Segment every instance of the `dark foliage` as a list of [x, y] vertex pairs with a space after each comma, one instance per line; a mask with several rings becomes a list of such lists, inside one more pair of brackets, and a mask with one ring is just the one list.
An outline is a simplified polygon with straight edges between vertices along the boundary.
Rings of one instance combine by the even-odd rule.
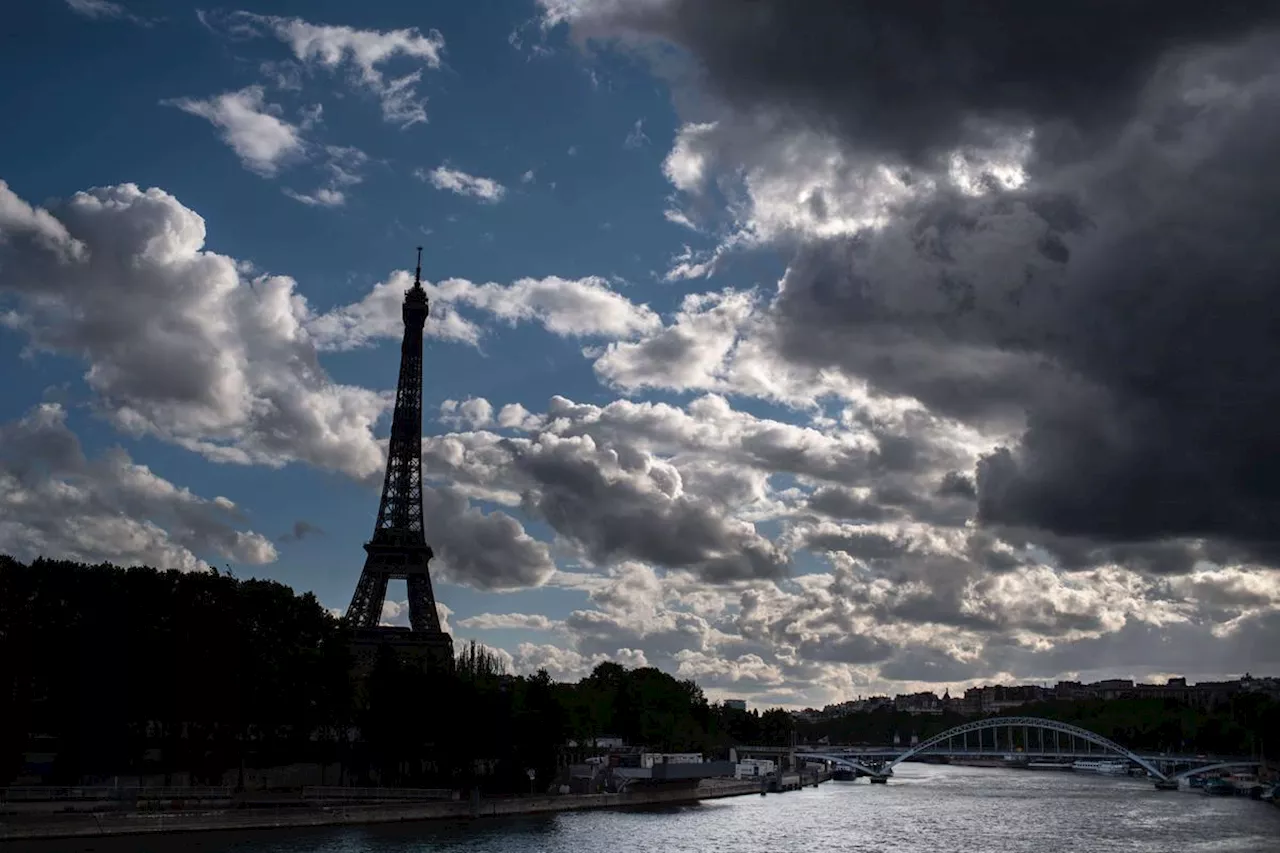
[[[1150, 699], [1041, 702], [1022, 706], [1003, 714], [1053, 719], [1079, 726], [1138, 751], [1240, 755], [1267, 754], [1280, 747], [1280, 704], [1260, 694], [1242, 694], [1213, 708], [1197, 708], [1172, 700]], [[913, 734], [923, 740], [968, 720], [957, 714], [917, 716], [889, 710], [883, 710], [798, 725], [798, 737], [803, 741], [816, 741], [825, 737], [832, 743], [853, 744], [888, 744], [897, 735], [905, 744]], [[1038, 743], [1033, 732], [1031, 744]]]
[[[429, 674], [384, 653], [364, 680], [353, 679], [348, 634], [311, 594], [299, 595], [279, 583], [204, 574], [38, 560], [29, 566], [0, 556], [0, 785], [21, 775], [24, 757], [37, 741], [56, 755], [50, 782], [79, 783], [119, 775], [188, 773], [194, 781], [220, 783], [239, 768], [306, 762], [336, 763], [340, 769], [327, 782], [478, 787], [490, 793], [529, 791], [529, 769], [539, 791], [553, 782], [558, 766], [593, 752], [584, 744], [607, 734], [660, 751], [695, 751], [721, 757], [734, 744], [784, 745], [827, 737], [833, 742], [889, 743], [894, 735], [927, 737], [963, 721], [959, 716], [915, 717], [885, 711], [796, 726], [789, 714], [777, 709], [760, 714], [709, 704], [698, 686], [649, 667], [630, 670], [605, 662], [577, 684], [554, 683], [544, 670], [526, 678], [507, 674], [499, 658], [475, 642], [460, 650], [453, 673]], [[1070, 721], [1138, 749], [1255, 753], [1269, 747], [1262, 734], [1280, 731], [1280, 705], [1258, 696], [1238, 696], [1229, 704], [1207, 711], [1159, 701], [1053, 703], [1019, 708], [1020, 713]]]
[[193, 780], [220, 784], [230, 770], [304, 762], [339, 763], [341, 770], [329, 782], [480, 787], [490, 792], [529, 791], [528, 769], [535, 771], [534, 787], [550, 785], [559, 764], [580, 756], [564, 745], [609, 734], [662, 750], [722, 752], [733, 742], [790, 742], [791, 718], [780, 710], [760, 715], [708, 705], [699, 687], [651, 668], [628, 670], [608, 662], [577, 684], [556, 684], [545, 671], [523, 678], [504, 673], [500, 658], [473, 643], [461, 651], [452, 674], [429, 674], [384, 653], [364, 680], [353, 679], [347, 631], [311, 594], [299, 595], [278, 583], [207, 574], [38, 560], [29, 566], [0, 556], [0, 785], [20, 775], [25, 755], [37, 740], [56, 755], [50, 782], [77, 783], [119, 775], [189, 773]]

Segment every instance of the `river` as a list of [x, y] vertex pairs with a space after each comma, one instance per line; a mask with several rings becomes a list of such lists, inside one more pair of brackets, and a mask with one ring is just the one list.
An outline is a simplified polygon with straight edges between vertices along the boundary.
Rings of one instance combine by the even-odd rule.
[[567, 813], [544, 817], [489, 819], [471, 823], [440, 823], [227, 834], [200, 834], [22, 845], [22, 851], [169, 853], [468, 853], [813, 853], [817, 851], [924, 853], [1092, 853], [1099, 851], [1170, 853], [1280, 851], [1280, 808], [1242, 798], [1217, 798], [1189, 792], [1156, 792], [1148, 782], [1062, 773], [907, 764], [899, 766], [889, 785], [873, 786], [865, 782], [831, 782], [798, 792], [724, 799], [690, 806], [624, 811]]

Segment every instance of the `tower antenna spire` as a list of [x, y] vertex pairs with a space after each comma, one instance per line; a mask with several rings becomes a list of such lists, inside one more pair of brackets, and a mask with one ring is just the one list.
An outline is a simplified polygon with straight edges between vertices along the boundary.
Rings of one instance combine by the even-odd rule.
[[417, 248], [417, 265], [415, 273], [415, 278], [414, 287], [421, 287], [421, 256], [423, 248], [419, 245]]

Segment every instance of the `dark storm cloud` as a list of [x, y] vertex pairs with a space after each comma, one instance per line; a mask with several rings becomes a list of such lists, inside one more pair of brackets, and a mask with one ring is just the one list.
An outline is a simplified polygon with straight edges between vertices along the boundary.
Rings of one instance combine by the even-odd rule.
[[546, 544], [532, 538], [515, 519], [501, 512], [486, 513], [471, 505], [466, 497], [451, 487], [423, 488], [424, 521], [438, 558], [432, 567], [449, 580], [483, 590], [515, 589], [540, 585], [553, 573], [555, 567]]
[[861, 497], [846, 489], [835, 487], [824, 487], [815, 491], [807, 502], [808, 507], [813, 510], [835, 518], [869, 522], [881, 521], [896, 517], [898, 513], [875, 502]]
[[670, 467], [649, 466], [644, 454], [622, 445], [600, 450], [593, 441], [572, 439], [545, 443], [531, 447], [514, 461], [518, 469], [537, 485], [524, 493], [525, 508], [546, 520], [558, 532], [579, 541], [595, 561], [605, 562], [627, 556], [668, 567], [691, 569], [710, 582], [782, 576], [787, 572], [787, 555], [756, 532], [753, 526], [727, 518], [721, 505], [707, 499], [678, 494], [678, 477]]
[[[1223, 537], [1267, 551], [1280, 531], [1280, 383], [1272, 367], [1280, 361], [1280, 240], [1280, 177], [1271, 164], [1280, 145], [1280, 66], [1276, 39], [1268, 37], [1197, 57], [1153, 83], [1119, 143], [1092, 161], [1023, 189], [971, 198], [944, 192], [930, 196], [879, 231], [803, 249], [789, 271], [777, 307], [779, 346], [790, 359], [836, 366], [958, 417], [1008, 423], [1010, 414], [1026, 412], [1026, 433], [1018, 445], [990, 454], [978, 468], [979, 517], [983, 522], [1048, 528], [1058, 534], [1127, 541], [1183, 536]], [[1082, 216], [1062, 217], [1066, 207], [1077, 207]]]
[[946, 474], [937, 491], [937, 495], [941, 497], [951, 497], [973, 499], [977, 497], [976, 487], [972, 479], [966, 475], [953, 471]]
[[877, 638], [858, 634], [852, 634], [844, 636], [801, 642], [796, 648], [801, 657], [807, 661], [852, 664], [861, 664], [874, 663], [886, 660], [894, 652], [894, 647]]
[[1075, 673], [1085, 681], [1128, 673], [1140, 678], [1148, 673], [1183, 672], [1192, 680], [1221, 677], [1225, 673], [1239, 674], [1245, 668], [1268, 670], [1280, 665], [1280, 611], [1271, 610], [1243, 618], [1234, 631], [1223, 637], [1212, 636], [1204, 625], [1188, 623], [1159, 626], [1130, 621], [1119, 631], [1038, 650], [993, 638], [988, 641], [983, 654], [990, 672], [1009, 672], [1022, 679], [1050, 678], [1063, 673]]
[[[788, 360], [868, 379], [877, 389], [916, 397], [938, 412], [1025, 437], [985, 459], [976, 476], [980, 520], [1121, 544], [1192, 536], [1222, 538], [1274, 559], [1280, 530], [1280, 384], [1272, 367], [1280, 361], [1280, 175], [1272, 164], [1280, 143], [1280, 1], [1236, 3], [988, 0], [977, 4], [683, 0], [637, 4], [599, 1], [574, 18], [578, 35], [662, 38], [685, 48], [710, 102], [748, 167], [788, 175], [781, 136], [817, 128], [842, 142], [851, 169], [906, 163], [917, 165], [908, 197], [890, 202], [878, 227], [849, 236], [807, 241], [794, 256], [771, 314], [775, 349]], [[1015, 190], [989, 179], [979, 196], [960, 191], [935, 155], [972, 145], [1000, 150], [1014, 132], [1031, 131], [1025, 181]]]
[[903, 649], [891, 660], [880, 668], [881, 678], [895, 680], [935, 682], [948, 682], [961, 681], [977, 677], [983, 673], [984, 667], [978, 663], [961, 661], [939, 650], [929, 648]]
[[1153, 68], [1170, 50], [1244, 34], [1277, 21], [1280, 4], [1272, 0], [1219, 4], [1190, 0], [1050, 0], [987, 0], [965, 3], [864, 0], [672, 0], [664, 3], [601, 3], [595, 15], [587, 13], [578, 28], [583, 35], [637, 32], [662, 38], [685, 48], [698, 62], [707, 89], [743, 113], [762, 110], [832, 131], [864, 149], [915, 163], [980, 137], [992, 126], [1060, 126], [1086, 136], [1122, 123]]

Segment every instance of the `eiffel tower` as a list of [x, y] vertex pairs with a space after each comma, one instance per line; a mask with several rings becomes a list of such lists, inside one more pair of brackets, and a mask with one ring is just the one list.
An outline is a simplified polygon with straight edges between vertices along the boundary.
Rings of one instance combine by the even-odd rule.
[[[388, 645], [402, 657], [412, 657], [426, 667], [452, 666], [453, 660], [452, 638], [441, 629], [428, 568], [434, 552], [426, 542], [423, 525], [421, 451], [422, 425], [422, 369], [423, 329], [430, 310], [427, 297], [421, 285], [421, 250], [420, 246], [414, 284], [405, 294], [402, 312], [405, 329], [384, 483], [373, 536], [364, 546], [367, 557], [345, 618], [354, 631], [357, 665], [369, 666], [379, 646]], [[388, 585], [391, 579], [405, 579], [408, 587], [409, 629], [379, 626]]]

